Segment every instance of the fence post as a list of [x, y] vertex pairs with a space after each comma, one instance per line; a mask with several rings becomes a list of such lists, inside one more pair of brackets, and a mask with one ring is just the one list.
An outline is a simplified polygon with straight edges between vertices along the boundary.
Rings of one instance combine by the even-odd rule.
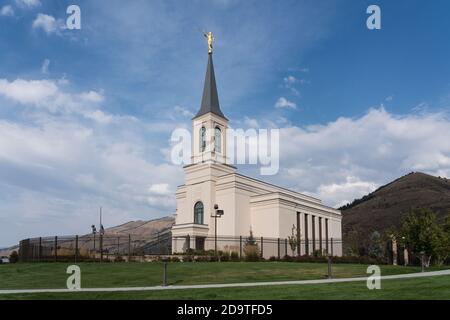
[[54, 243], [54, 259], [56, 263], [57, 261], [57, 252], [58, 238], [59, 237], [55, 236]]
[[76, 235], [75, 242], [75, 263], [77, 262], [78, 258], [78, 250], [79, 252], [78, 245], [78, 235]]
[[280, 238], [278, 238], [277, 241], [278, 249], [277, 247], [278, 250], [277, 251], [278, 255], [278, 259], [280, 259]]
[[38, 257], [38, 261], [41, 262], [42, 256], [42, 237], [40, 237], [39, 240], [39, 246]]
[[131, 260], [131, 234], [129, 234], [128, 241], [128, 262], [132, 261]]
[[333, 238], [331, 238], [330, 240], [331, 248], [330, 252], [331, 250], [331, 256], [334, 256], [333, 249]]
[[242, 236], [240, 236], [240, 251], [239, 258], [242, 259], [242, 248], [243, 250], [242, 243]]
[[100, 262], [104, 261], [103, 260], [103, 236], [104, 235], [100, 234]]
[[286, 237], [285, 240], [285, 256], [289, 255], [288, 254], [288, 247], [287, 249], [288, 245], [288, 241]]
[[263, 258], [264, 250], [264, 246], [263, 237], [261, 237], [261, 258]]
[[117, 258], [119, 257], [120, 251], [119, 253], [120, 249], [120, 236], [118, 236], [117, 241]]

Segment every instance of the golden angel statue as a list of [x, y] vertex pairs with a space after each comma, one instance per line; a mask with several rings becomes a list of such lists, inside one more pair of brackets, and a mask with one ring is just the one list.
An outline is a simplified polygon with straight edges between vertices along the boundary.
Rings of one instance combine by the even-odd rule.
[[207, 39], [208, 45], [208, 53], [211, 54], [213, 49], [213, 42], [215, 39], [213, 36], [212, 32], [205, 32], [204, 35]]

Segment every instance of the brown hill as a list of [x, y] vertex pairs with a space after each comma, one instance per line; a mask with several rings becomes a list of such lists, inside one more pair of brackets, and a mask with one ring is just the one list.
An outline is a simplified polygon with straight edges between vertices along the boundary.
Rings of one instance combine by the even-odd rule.
[[170, 229], [175, 222], [175, 217], [171, 216], [161, 218], [147, 221], [131, 221], [121, 225], [105, 229], [105, 235], [124, 235], [128, 236], [129, 234], [135, 237], [139, 237], [144, 238], [153, 236], [160, 232]]
[[417, 208], [429, 208], [437, 214], [439, 220], [442, 221], [446, 215], [450, 214], [450, 179], [436, 177], [426, 174], [425, 173], [411, 173], [396, 180], [359, 199], [348, 205], [341, 207], [343, 218], [343, 234], [344, 240], [348, 239], [350, 233], [357, 234], [361, 237], [367, 238], [374, 230], [383, 233], [392, 227], [396, 228], [400, 226], [402, 218], [412, 209]]

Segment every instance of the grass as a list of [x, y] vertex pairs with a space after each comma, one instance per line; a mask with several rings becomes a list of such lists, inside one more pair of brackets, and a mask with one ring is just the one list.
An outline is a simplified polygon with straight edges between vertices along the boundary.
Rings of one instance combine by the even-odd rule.
[[237, 300], [241, 299], [248, 300], [256, 299], [267, 300], [281, 299], [300, 300], [304, 299], [313, 300], [339, 300], [343, 299], [350, 300], [438, 300], [450, 300], [450, 276], [394, 280], [383, 280], [381, 290], [368, 290], [364, 282], [311, 285], [291, 285], [263, 287], [229, 288], [214, 289], [174, 290], [138, 292], [116, 292], [94, 293], [64, 293], [20, 294], [0, 296], [0, 299], [8, 299], [12, 300], [23, 299], [44, 299], [97, 300], [101, 299], [118, 300], [172, 299], [177, 300], [215, 300]]
[[[247, 282], [266, 281], [298, 280], [319, 279], [324, 278], [327, 272], [327, 265], [320, 263], [264, 262], [238, 262], [216, 263], [207, 262], [202, 263], [168, 263], [168, 279], [170, 284], [174, 285]], [[81, 280], [82, 287], [118, 287], [153, 286], [162, 284], [163, 268], [162, 263], [79, 263], [81, 270]], [[65, 288], [67, 278], [66, 269], [71, 264], [63, 263], [36, 263], [34, 264], [13, 264], [0, 266], [0, 289], [27, 289], [50, 288]], [[367, 266], [358, 264], [334, 264], [333, 269], [333, 276], [338, 278], [349, 277], [366, 276]], [[382, 275], [419, 272], [419, 267], [381, 266]]]
[[[383, 290], [368, 291], [364, 282], [314, 285], [288, 285], [269, 287], [178, 290], [150, 292], [81, 293], [0, 295], [0, 299], [413, 299], [417, 298], [430, 299], [450, 299], [450, 277], [442, 276], [423, 279], [408, 279], [383, 281]], [[324, 278], [327, 271], [327, 264], [317, 263], [264, 262], [229, 262], [225, 263], [169, 263], [168, 274], [169, 283], [179, 285], [221, 283], [319, 279]], [[103, 287], [119, 287], [152, 286], [161, 284], [163, 267], [161, 263], [80, 263], [82, 287], [86, 288]], [[65, 288], [67, 277], [66, 271], [68, 263], [41, 263], [39, 264], [22, 264], [0, 265], [0, 289]], [[351, 264], [334, 264], [332, 274], [336, 278], [366, 276], [367, 265]], [[420, 271], [419, 267], [381, 266], [382, 275], [410, 273]]]

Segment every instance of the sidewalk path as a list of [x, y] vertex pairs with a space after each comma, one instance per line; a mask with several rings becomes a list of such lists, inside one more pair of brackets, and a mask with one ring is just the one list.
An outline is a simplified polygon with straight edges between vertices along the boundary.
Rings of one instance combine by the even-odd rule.
[[[348, 278], [326, 279], [310, 280], [288, 281], [261, 282], [245, 283], [212, 284], [194, 285], [176, 285], [170, 286], [134, 287], [112, 288], [83, 288], [79, 290], [59, 289], [32, 289], [10, 290], [0, 290], [0, 294], [11, 294], [34, 293], [62, 293], [85, 292], [115, 292], [138, 291], [172, 290], [187, 289], [198, 289], [219, 288], [242, 287], [270, 286], [287, 285], [300, 285], [315, 284], [338, 283], [346, 282], [367, 281], [367, 277], [357, 277], [355, 278]], [[382, 276], [380, 280], [418, 278], [440, 276], [450, 275], [450, 270], [441, 270], [443, 271], [438, 271], [419, 273], [415, 273], [395, 275]]]

